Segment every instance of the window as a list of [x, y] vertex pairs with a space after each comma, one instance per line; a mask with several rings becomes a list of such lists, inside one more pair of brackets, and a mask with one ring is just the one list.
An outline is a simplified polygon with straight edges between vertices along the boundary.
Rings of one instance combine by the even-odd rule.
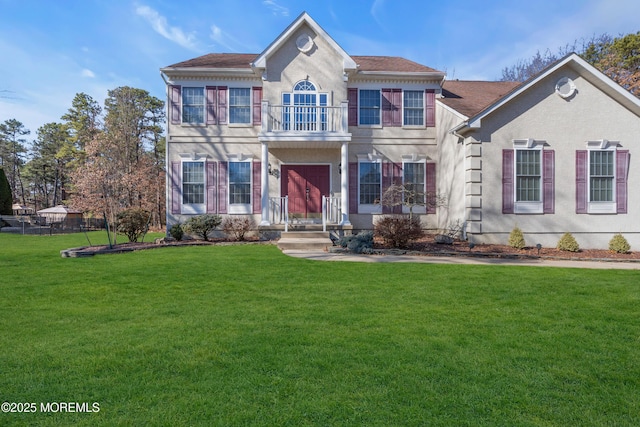
[[555, 210], [555, 151], [547, 148], [548, 144], [544, 141], [538, 141], [531, 139], [513, 140], [513, 149], [503, 149], [502, 186], [503, 213], [528, 214], [552, 214]]
[[424, 92], [420, 91], [404, 91], [404, 126], [424, 126]]
[[370, 205], [379, 204], [381, 199], [381, 162], [359, 162], [359, 205]]
[[244, 124], [251, 124], [251, 88], [229, 88], [229, 123]]
[[359, 125], [380, 125], [380, 114], [381, 108], [380, 90], [360, 90], [359, 95], [360, 95], [359, 104]]
[[182, 122], [190, 124], [204, 124], [204, 119], [205, 103], [204, 88], [202, 87], [184, 87], [182, 90]]
[[204, 213], [205, 205], [205, 181], [204, 162], [200, 161], [194, 162], [188, 162], [182, 162], [182, 209], [183, 213]]
[[516, 202], [541, 202], [541, 150], [516, 150]]
[[320, 107], [326, 107], [328, 99], [326, 93], [317, 93], [315, 85], [307, 80], [303, 80], [295, 85], [292, 93], [283, 93], [283, 105], [282, 116], [283, 130], [310, 131], [327, 131], [328, 108], [319, 108]]
[[615, 177], [614, 160], [614, 151], [589, 151], [589, 181], [590, 193], [589, 202], [614, 202], [614, 181]]
[[403, 183], [404, 189], [403, 200], [405, 205], [411, 205], [424, 206], [426, 198], [425, 183], [425, 163], [405, 162], [403, 165]]
[[230, 213], [250, 213], [251, 197], [251, 189], [252, 163], [248, 161], [237, 162], [231, 161], [228, 163], [229, 189], [229, 205]]
[[627, 213], [628, 191], [629, 150], [620, 149], [618, 142], [611, 142], [607, 140], [600, 140], [587, 142], [587, 150], [576, 150], [576, 213], [583, 214], [596, 214]]

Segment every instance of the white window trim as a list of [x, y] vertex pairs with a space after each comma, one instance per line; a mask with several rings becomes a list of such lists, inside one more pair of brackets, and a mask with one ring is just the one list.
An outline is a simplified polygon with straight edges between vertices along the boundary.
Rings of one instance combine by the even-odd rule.
[[[382, 88], [370, 88], [364, 87], [362, 88], [358, 88], [358, 127], [367, 128], [382, 128]], [[379, 124], [362, 124], [361, 121], [362, 116], [361, 112], [362, 104], [360, 96], [362, 90], [374, 91], [378, 91], [379, 97], [378, 118]]]
[[[425, 89], [419, 90], [421, 89], [402, 89], [402, 127], [409, 129], [424, 129], [426, 126], [426, 102]], [[405, 122], [405, 91], [414, 92], [418, 92], [422, 93], [422, 115], [423, 125], [407, 125]]]
[[[189, 153], [191, 154], [180, 153], [181, 160], [180, 169], [180, 186], [179, 193], [181, 210], [181, 214], [189, 214], [193, 215], [206, 213], [207, 193], [206, 188], [207, 184], [206, 179], [207, 179], [206, 162], [207, 156], [199, 153]], [[204, 183], [204, 202], [201, 204], [183, 204], [183, 179], [184, 175], [183, 170], [183, 165], [185, 162], [194, 163], [203, 163]]]
[[[253, 88], [250, 86], [227, 86], [227, 101], [227, 126], [233, 128], [246, 128], [253, 127]], [[249, 122], [243, 123], [237, 123], [231, 122], [231, 105], [230, 101], [231, 95], [231, 91], [234, 89], [249, 89]]]
[[230, 167], [228, 167], [227, 178], [227, 198], [226, 202], [228, 206], [228, 214], [241, 214], [245, 215], [254, 213], [252, 208], [253, 204], [253, 157], [248, 157], [242, 154], [228, 155], [228, 162], [241, 162], [250, 163], [250, 186], [249, 192], [250, 200], [248, 204], [234, 204], [230, 203], [231, 190], [230, 187], [230, 173], [229, 171]]
[[[411, 155], [406, 155], [402, 156], [402, 182], [404, 186], [404, 177], [405, 163], [420, 163], [424, 164], [425, 179], [423, 191], [425, 195], [425, 202], [426, 200], [426, 190], [427, 186], [426, 177], [426, 168], [427, 160], [426, 156], [422, 155], [413, 154]], [[422, 206], [417, 205], [413, 207], [413, 213], [422, 214], [426, 214], [427, 208], [426, 204]], [[408, 214], [410, 211], [409, 207], [402, 204], [402, 213]]]
[[[590, 214], [613, 214], [617, 213], [616, 176], [617, 171], [616, 158], [616, 153], [619, 142], [602, 139], [603, 140], [588, 141], [587, 144], [587, 206], [587, 212]], [[608, 202], [595, 202], [591, 201], [591, 169], [590, 164], [592, 151], [609, 151], [613, 152], [613, 171], [614, 171], [612, 187], [612, 201]]]
[[[180, 123], [182, 127], [205, 127], [207, 118], [206, 116], [207, 112], [207, 95], [205, 86], [183, 86], [180, 91]], [[202, 113], [203, 121], [196, 123], [183, 122], [184, 98], [184, 89], [188, 88], [201, 88], [203, 91], [203, 99], [204, 101], [202, 109]]]
[[358, 161], [358, 177], [357, 175], [358, 185], [357, 197], [358, 203], [358, 214], [378, 214], [382, 213], [382, 203], [374, 204], [360, 204], [360, 163], [376, 163], [380, 164], [380, 195], [382, 198], [382, 156], [375, 154], [365, 154], [363, 155], [357, 155]]
[[[530, 139], [532, 138], [525, 139], [513, 140], [514, 155], [513, 158], [513, 190], [514, 212], [516, 214], [540, 214], [544, 213], [544, 209], [543, 164], [543, 152], [546, 141]], [[517, 201], [517, 193], [518, 189], [517, 184], [517, 151], [540, 150], [540, 201]]]

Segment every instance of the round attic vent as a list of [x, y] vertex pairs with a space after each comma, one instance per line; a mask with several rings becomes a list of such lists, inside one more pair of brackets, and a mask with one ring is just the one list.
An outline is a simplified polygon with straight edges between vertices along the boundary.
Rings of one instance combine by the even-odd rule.
[[565, 98], [571, 97], [576, 91], [576, 87], [574, 83], [569, 77], [564, 77], [557, 81], [555, 88], [555, 91], [560, 97]]
[[313, 47], [314, 43], [310, 35], [309, 35], [305, 33], [299, 36], [296, 41], [296, 45], [298, 49], [299, 50], [304, 53], [309, 52]]

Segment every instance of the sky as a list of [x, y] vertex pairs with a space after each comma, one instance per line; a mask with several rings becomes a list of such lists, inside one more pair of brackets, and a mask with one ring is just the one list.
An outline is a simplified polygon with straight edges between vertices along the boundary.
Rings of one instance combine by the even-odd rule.
[[606, 33], [614, 37], [640, 31], [640, 0], [499, 0], [493, 1], [471, 0], [444, 1], [422, 0], [53, 0], [0, 0], [0, 123], [15, 118], [31, 131], [27, 141], [35, 139], [38, 128], [46, 123], [60, 122], [77, 93], [85, 93], [103, 106], [108, 91], [123, 86], [139, 88], [162, 100], [166, 99], [160, 68], [211, 52], [260, 53], [305, 10], [348, 54], [401, 56], [447, 73], [447, 79], [474, 80], [499, 80], [503, 70], [548, 49], [555, 54], [561, 47]]

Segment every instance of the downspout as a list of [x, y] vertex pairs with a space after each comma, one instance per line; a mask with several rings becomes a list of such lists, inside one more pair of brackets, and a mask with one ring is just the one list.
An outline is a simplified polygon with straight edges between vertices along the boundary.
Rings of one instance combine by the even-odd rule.
[[468, 238], [467, 233], [467, 227], [466, 200], [465, 201], [466, 195], [466, 183], [467, 157], [465, 151], [466, 149], [464, 141], [465, 141], [465, 137], [459, 133], [460, 130], [468, 125], [468, 121], [465, 121], [448, 131], [448, 133], [458, 138], [462, 141], [463, 159], [462, 180], [464, 184], [463, 191], [463, 198], [462, 202], [465, 210], [465, 214], [463, 218], [462, 238], [465, 242]]

